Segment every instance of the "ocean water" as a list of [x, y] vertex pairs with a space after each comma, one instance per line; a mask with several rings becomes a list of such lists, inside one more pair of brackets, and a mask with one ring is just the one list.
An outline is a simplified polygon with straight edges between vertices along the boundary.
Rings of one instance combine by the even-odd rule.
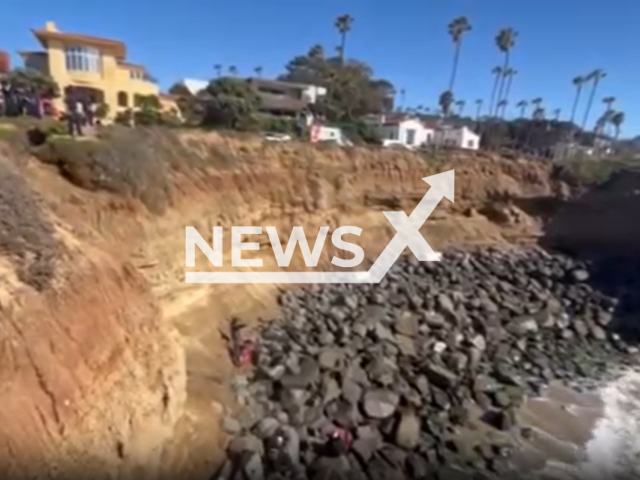
[[582, 478], [586, 480], [596, 480], [605, 479], [617, 480], [640, 479], [640, 369], [630, 369], [622, 372], [600, 389], [599, 395], [603, 404], [602, 417], [597, 421], [592, 433], [592, 437], [585, 447], [587, 460], [578, 467]]

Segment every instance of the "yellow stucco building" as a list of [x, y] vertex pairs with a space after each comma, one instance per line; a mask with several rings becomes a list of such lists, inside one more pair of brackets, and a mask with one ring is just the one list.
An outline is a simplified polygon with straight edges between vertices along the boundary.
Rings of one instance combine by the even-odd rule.
[[88, 94], [92, 101], [98, 104], [103, 103], [108, 106], [108, 118], [113, 118], [119, 112], [129, 109], [135, 110], [142, 96], [154, 95], [158, 97], [163, 108], [167, 110], [176, 109], [175, 101], [169, 96], [161, 94], [158, 85], [148, 74], [144, 66], [126, 62], [126, 46], [122, 41], [59, 31], [54, 22], [48, 21], [43, 29], [33, 29], [33, 33], [45, 51], [20, 52], [26, 67], [36, 69], [51, 76], [59, 85], [62, 97], [55, 100], [54, 105], [60, 111], [65, 111], [64, 93], [71, 86]]

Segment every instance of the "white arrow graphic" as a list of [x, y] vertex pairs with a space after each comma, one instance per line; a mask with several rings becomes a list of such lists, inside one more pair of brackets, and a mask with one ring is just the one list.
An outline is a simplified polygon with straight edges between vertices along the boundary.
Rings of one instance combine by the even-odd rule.
[[282, 284], [305, 283], [379, 283], [408, 246], [419, 261], [440, 261], [439, 257], [420, 233], [419, 230], [444, 197], [454, 203], [454, 169], [442, 173], [423, 178], [431, 187], [412, 212], [410, 216], [401, 211], [383, 212], [397, 232], [393, 238], [369, 270], [364, 272], [186, 272], [186, 283], [269, 283]]

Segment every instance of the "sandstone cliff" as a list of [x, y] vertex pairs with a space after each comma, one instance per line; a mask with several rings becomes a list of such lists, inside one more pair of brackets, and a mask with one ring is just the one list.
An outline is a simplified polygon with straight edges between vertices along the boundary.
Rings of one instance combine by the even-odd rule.
[[[409, 213], [428, 188], [421, 178], [454, 167], [456, 171], [456, 204], [444, 200], [422, 230], [434, 249], [449, 246], [502, 245], [535, 239], [539, 224], [510, 205], [495, 207], [498, 198], [554, 195], [556, 189], [549, 166], [539, 163], [501, 160], [480, 154], [434, 158], [401, 152], [364, 149], [342, 149], [298, 144], [272, 145], [250, 138], [224, 137], [216, 134], [182, 133], [168, 141], [156, 130], [145, 137], [157, 163], [154, 178], [166, 181], [157, 213], [149, 212], [148, 199], [159, 199], [150, 184], [121, 194], [85, 179], [92, 174], [89, 155], [72, 168], [58, 158], [44, 163], [8, 144], [0, 144], [1, 166], [26, 182], [19, 192], [35, 200], [28, 205], [34, 216], [51, 226], [50, 255], [43, 257], [52, 271], [42, 282], [29, 284], [23, 265], [38, 265], [39, 237], [21, 223], [23, 205], [12, 196], [0, 196], [0, 212], [14, 212], [0, 219], [0, 471], [6, 476], [113, 478], [148, 478], [181, 474], [200, 479], [211, 473], [224, 443], [217, 423], [224, 410], [233, 407], [227, 384], [232, 370], [218, 331], [231, 314], [249, 319], [268, 318], [275, 307], [276, 285], [188, 285], [184, 283], [184, 227], [194, 226], [204, 233], [216, 225], [276, 225], [284, 243], [293, 225], [303, 225], [313, 239], [320, 226], [357, 225], [364, 230], [358, 242], [373, 260], [395, 232], [380, 211], [403, 209]], [[264, 269], [275, 268], [266, 235], [262, 237]], [[120, 157], [143, 163], [136, 150], [123, 150]], [[26, 227], [28, 231], [17, 244], [8, 240]], [[203, 255], [197, 267], [209, 268]], [[139, 182], [149, 182], [150, 176], [141, 176]], [[332, 255], [327, 247], [323, 259]], [[301, 267], [295, 259], [291, 268]]]

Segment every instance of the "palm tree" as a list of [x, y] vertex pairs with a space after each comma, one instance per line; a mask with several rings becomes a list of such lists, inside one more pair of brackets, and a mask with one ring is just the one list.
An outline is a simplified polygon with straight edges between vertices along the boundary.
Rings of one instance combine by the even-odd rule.
[[238, 74], [238, 70], [237, 67], [232, 65], [228, 67], [228, 71], [230, 76], [234, 77]]
[[483, 99], [478, 99], [475, 101], [476, 107], [477, 105], [476, 116], [476, 121], [478, 121], [480, 119], [481, 111], [483, 103]]
[[575, 116], [581, 93], [583, 85], [586, 81], [585, 77], [581, 76], [577, 76], [571, 81], [576, 88], [576, 95], [574, 101], [570, 121], [572, 125], [575, 119]]
[[625, 120], [625, 116], [624, 112], [618, 111], [619, 112], [614, 112], [612, 116], [611, 114], [610, 122], [612, 123], [616, 130], [615, 137], [616, 141], [619, 137], [621, 126]]
[[605, 105], [607, 105], [605, 112], [608, 112], [614, 110], [612, 109], [612, 105], [616, 100], [616, 98], [612, 96], [610, 96], [603, 98], [603, 100], [602, 100]]
[[553, 113], [555, 121], [558, 122], [560, 117], [561, 111], [561, 109], [559, 108], [557, 108], [553, 110]]
[[545, 109], [542, 107], [537, 107], [533, 112], [532, 119], [540, 121], [545, 119]]
[[347, 33], [350, 32], [351, 28], [354, 18], [348, 14], [344, 14], [337, 17], [335, 21], [334, 25], [338, 31], [341, 37], [341, 40], [338, 52], [341, 63], [345, 62], [344, 61], [346, 39]]
[[466, 104], [465, 100], [459, 100], [455, 102], [456, 107], [458, 107], [458, 113], [457, 113], [459, 117], [462, 117], [462, 115], [464, 108]]
[[[505, 74], [506, 78], [506, 87], [504, 96], [504, 100], [508, 103], [508, 99], [511, 87], [513, 76], [514, 76], [518, 73], [517, 70], [516, 70], [512, 68], [508, 68]], [[502, 112], [502, 116], [504, 119], [506, 108], [506, 104], [505, 107]]]
[[602, 124], [603, 129], [603, 133], [606, 133], [608, 125], [612, 124], [611, 119], [614, 112], [612, 106], [616, 99], [614, 96], [609, 96], [602, 99], [603, 102], [606, 106], [605, 110], [602, 117], [605, 120]]
[[520, 108], [520, 116], [521, 118], [525, 118], [525, 115], [526, 109], [529, 103], [525, 100], [520, 100], [516, 105], [517, 108]]
[[499, 80], [502, 74], [503, 67], [497, 66], [492, 69], [491, 73], [496, 76], [495, 77], [493, 86], [491, 96], [489, 108], [489, 115], [491, 115], [493, 111], [494, 104]]
[[439, 100], [439, 104], [441, 108], [443, 116], [449, 116], [451, 109], [451, 107], [454, 103], [454, 99], [453, 95], [451, 91], [446, 91], [440, 94]]
[[499, 101], [497, 105], [496, 112], [503, 111], [505, 111], [508, 103], [507, 100], [503, 99]]
[[257, 77], [260, 78], [262, 76], [263, 68], [262, 66], [258, 66], [254, 68], [254, 71]]
[[404, 106], [406, 92], [404, 88], [400, 90], [400, 110], [402, 110]]
[[221, 77], [222, 73], [222, 65], [220, 64], [215, 64], [214, 67], [215, 72], [216, 70], [216, 75], [217, 77]]
[[[533, 112], [532, 113], [532, 118], [536, 120], [536, 116], [535, 113], [540, 109], [541, 109], [541, 105], [543, 101], [543, 99], [539, 97], [538, 97], [536, 98], [535, 98], [530, 102], [533, 107], [535, 107]], [[545, 109], [542, 109], [543, 113]]]
[[[505, 28], [500, 30], [495, 39], [496, 44], [498, 48], [504, 55], [504, 61], [502, 69], [503, 75], [501, 79], [497, 99], [498, 103], [502, 98], [502, 94], [505, 86], [506, 74], [509, 68], [510, 54], [511, 49], [514, 47], [517, 33], [513, 28]], [[497, 117], [498, 111], [497, 107], [495, 114]]]
[[584, 130], [586, 126], [588, 119], [589, 115], [598, 85], [601, 80], [606, 77], [606, 73], [601, 69], [596, 69], [589, 74], [586, 78], [586, 82], [592, 82], [592, 88], [586, 109], [582, 124], [582, 129]]
[[460, 48], [464, 34], [470, 31], [472, 27], [468, 20], [464, 15], [453, 20], [448, 26], [448, 31], [454, 43], [455, 47], [454, 59], [451, 76], [449, 84], [449, 91], [453, 92], [454, 85], [459, 61]]

